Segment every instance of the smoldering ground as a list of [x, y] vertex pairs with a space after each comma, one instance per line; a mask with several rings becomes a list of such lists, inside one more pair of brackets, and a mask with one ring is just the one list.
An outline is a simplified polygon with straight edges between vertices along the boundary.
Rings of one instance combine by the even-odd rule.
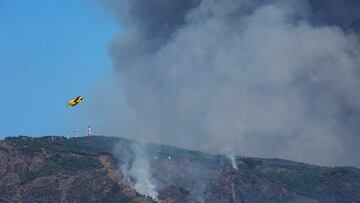
[[119, 128], [113, 114], [119, 108], [115, 105], [106, 107], [114, 110], [108, 117], [107, 127], [114, 133], [121, 135], [125, 132], [133, 138], [211, 152], [223, 152], [226, 145], [233, 144], [235, 154], [265, 157], [276, 157], [327, 165], [360, 165], [360, 137], [359, 133], [360, 113], [360, 55], [358, 30], [360, 26], [360, 2], [353, 0], [340, 1], [332, 0], [311, 0], [307, 1], [285, 0], [140, 0], [101, 0], [124, 28], [124, 31], [114, 38], [110, 50], [117, 76], [123, 85], [128, 105], [133, 112], [134, 118], [123, 128]]

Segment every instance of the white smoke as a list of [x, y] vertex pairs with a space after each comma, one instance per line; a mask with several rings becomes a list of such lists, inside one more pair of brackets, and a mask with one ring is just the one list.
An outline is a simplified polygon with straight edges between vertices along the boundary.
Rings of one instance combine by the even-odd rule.
[[141, 146], [138, 144], [134, 144], [133, 147], [135, 154], [135, 156], [133, 164], [130, 170], [129, 171], [129, 175], [135, 178], [136, 180], [135, 187], [134, 185], [135, 190], [144, 195], [149, 196], [156, 200], [158, 199], [158, 194], [156, 191], [156, 187], [152, 180], [151, 179], [151, 172], [148, 158], [147, 158], [143, 148], [145, 146]]
[[238, 168], [236, 161], [236, 156], [232, 153], [233, 154], [229, 154], [228, 156], [231, 161], [231, 162], [233, 169], [237, 170]]
[[237, 162], [236, 160], [236, 156], [234, 152], [234, 146], [230, 144], [229, 144], [225, 146], [224, 153], [226, 156], [230, 161], [233, 169], [237, 170], [238, 168]]
[[120, 155], [115, 151], [115, 153], [120, 157], [117, 157], [121, 159], [125, 159], [120, 166], [120, 171], [125, 175], [125, 179], [124, 184], [131, 184], [131, 178], [135, 181], [133, 185], [134, 189], [140, 194], [151, 197], [152, 199], [157, 200], [158, 198], [158, 193], [156, 190], [156, 185], [153, 183], [156, 182], [152, 179], [151, 170], [150, 166], [149, 159], [146, 154], [146, 145], [144, 144], [134, 142], [130, 147], [131, 151], [126, 154]]

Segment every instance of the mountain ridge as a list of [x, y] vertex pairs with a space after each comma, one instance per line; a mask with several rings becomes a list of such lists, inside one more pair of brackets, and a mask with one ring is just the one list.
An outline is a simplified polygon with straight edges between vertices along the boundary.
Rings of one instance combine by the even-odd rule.
[[[157, 200], [161, 202], [327, 202], [360, 202], [360, 169], [353, 167], [325, 167], [280, 159], [267, 159], [236, 156], [237, 170], [232, 167], [231, 162], [225, 155], [215, 155], [197, 151], [186, 150], [170, 146], [139, 142], [124, 138], [99, 136], [71, 138], [51, 136], [32, 138], [23, 136], [6, 138], [0, 142], [0, 202], [84, 202], [152, 202]], [[145, 169], [156, 191], [156, 198], [140, 194], [136, 189], [140, 181], [136, 173], [131, 173], [136, 167]], [[133, 145], [141, 146], [143, 152], [141, 156], [141, 166], [137, 165], [137, 153]]]

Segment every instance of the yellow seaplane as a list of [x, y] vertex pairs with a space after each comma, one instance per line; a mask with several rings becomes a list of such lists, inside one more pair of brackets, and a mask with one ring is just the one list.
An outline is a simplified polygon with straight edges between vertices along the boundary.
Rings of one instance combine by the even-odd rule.
[[77, 96], [76, 98], [69, 101], [68, 102], [67, 108], [68, 107], [73, 107], [77, 105], [82, 102], [83, 98], [83, 96]]

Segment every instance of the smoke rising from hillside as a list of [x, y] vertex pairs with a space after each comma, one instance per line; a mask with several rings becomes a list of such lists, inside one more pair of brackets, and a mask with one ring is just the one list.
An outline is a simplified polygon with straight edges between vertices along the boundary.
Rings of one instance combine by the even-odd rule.
[[119, 168], [125, 176], [123, 184], [127, 185], [131, 185], [131, 179], [134, 179], [134, 182], [132, 186], [138, 193], [143, 195], [148, 196], [155, 200], [159, 199], [158, 198], [158, 193], [156, 190], [156, 186], [151, 174], [152, 170], [150, 168], [149, 158], [146, 153], [146, 146], [141, 143], [133, 143], [130, 147], [126, 154], [118, 154], [118, 152], [122, 150], [116, 148], [122, 147], [121, 145], [115, 146], [114, 153], [120, 161], [122, 159], [122, 163], [119, 164]]
[[[223, 146], [231, 143], [234, 147], [234, 152], [238, 154], [265, 157], [277, 157], [328, 165], [345, 164], [360, 165], [359, 153], [360, 93], [360, 56], [358, 32], [360, 25], [360, 3], [354, 0], [340, 1], [330, 0], [326, 1], [314, 0], [304, 1], [286, 0], [201, 0], [103, 0], [125, 28], [124, 32], [114, 38], [110, 52], [119, 77], [125, 83], [128, 106], [133, 110], [135, 118], [128, 127], [132, 129], [131, 135], [143, 135], [135, 138], [149, 141], [214, 152], [222, 152]], [[111, 122], [116, 127], [116, 121]]]
[[234, 152], [234, 146], [233, 146], [230, 144], [224, 147], [225, 148], [224, 153], [226, 156], [230, 161], [233, 169], [237, 170], [238, 168], [237, 164], [237, 160], [236, 156]]

